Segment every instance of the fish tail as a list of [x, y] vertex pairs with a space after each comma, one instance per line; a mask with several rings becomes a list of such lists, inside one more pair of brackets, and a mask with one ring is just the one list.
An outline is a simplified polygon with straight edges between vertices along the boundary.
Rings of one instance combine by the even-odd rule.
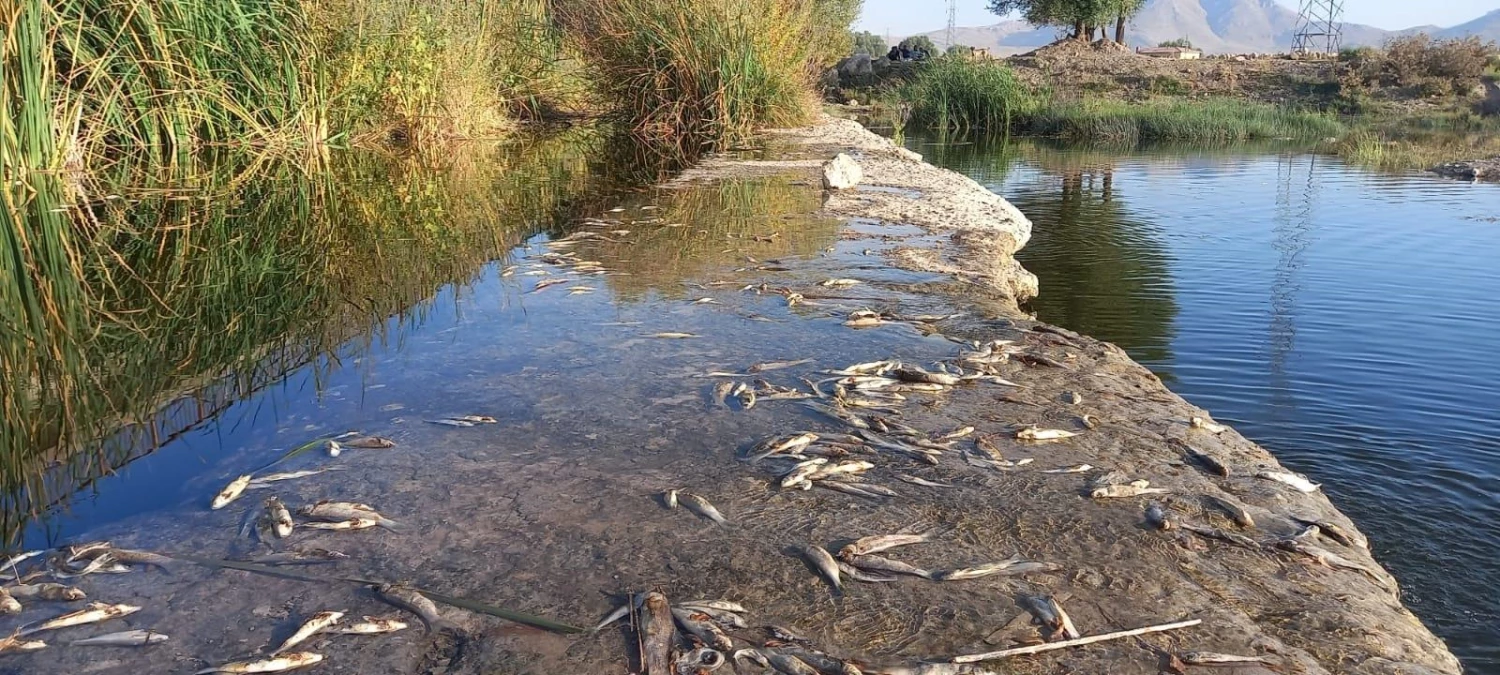
[[403, 528], [396, 522], [382, 517], [378, 522], [378, 526], [392, 532], [399, 533], [403, 532]]

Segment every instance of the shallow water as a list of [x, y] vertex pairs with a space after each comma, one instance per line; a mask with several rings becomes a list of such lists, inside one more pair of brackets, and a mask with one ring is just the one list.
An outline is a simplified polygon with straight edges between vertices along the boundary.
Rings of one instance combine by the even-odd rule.
[[914, 138], [908, 144], [934, 162], [965, 173], [1014, 202], [1035, 224], [1034, 239], [1017, 257], [1040, 278], [1041, 295], [1031, 305], [1041, 319], [1119, 344], [1181, 394], [1275, 453], [1284, 463], [1322, 482], [1333, 500], [1370, 536], [1375, 555], [1403, 584], [1407, 604], [1477, 673], [1500, 673], [1500, 613], [1494, 591], [1500, 584], [1500, 362], [1495, 356], [1500, 290], [1500, 186], [1463, 184], [1418, 173], [1395, 175], [1369, 172], [1328, 157], [1268, 149], [1204, 152], [1099, 153], [983, 142], [949, 147]]

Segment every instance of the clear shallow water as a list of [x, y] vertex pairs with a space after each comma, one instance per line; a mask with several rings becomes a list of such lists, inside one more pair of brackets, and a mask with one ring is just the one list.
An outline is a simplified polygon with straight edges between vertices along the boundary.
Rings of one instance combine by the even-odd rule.
[[1170, 152], [1120, 155], [979, 143], [946, 147], [916, 140], [908, 144], [936, 163], [963, 172], [1011, 200], [1035, 222], [1034, 239], [1017, 257], [1040, 278], [1041, 296], [1031, 305], [1041, 319], [1120, 344], [1181, 394], [1274, 452], [1284, 463], [1313, 477], [1371, 538], [1376, 557], [1403, 583], [1405, 601], [1477, 673], [1500, 673], [1500, 474], [1500, 335], [1500, 186], [1463, 184], [1427, 176], [1371, 173], [1323, 156], [1270, 151]]

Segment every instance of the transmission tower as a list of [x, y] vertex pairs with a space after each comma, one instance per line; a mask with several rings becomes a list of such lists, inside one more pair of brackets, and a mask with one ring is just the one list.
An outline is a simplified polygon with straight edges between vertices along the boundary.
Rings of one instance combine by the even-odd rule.
[[946, 34], [946, 48], [952, 48], [955, 44], [955, 34], [957, 19], [957, 0], [948, 0], [948, 12]]
[[1298, 25], [1294, 37], [1293, 54], [1298, 56], [1335, 55], [1340, 51], [1343, 26], [1342, 20], [1344, 0], [1301, 0]]

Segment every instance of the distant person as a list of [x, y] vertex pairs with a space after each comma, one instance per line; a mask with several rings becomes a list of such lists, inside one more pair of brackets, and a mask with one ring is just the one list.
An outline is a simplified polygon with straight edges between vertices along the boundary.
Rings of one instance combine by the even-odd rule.
[[890, 50], [887, 55], [887, 58], [891, 61], [896, 61], [900, 60], [900, 50], [899, 46], [892, 46]]
[[905, 61], [910, 61], [912, 58], [912, 50], [908, 47], [902, 46], [900, 49], [900, 60]]

